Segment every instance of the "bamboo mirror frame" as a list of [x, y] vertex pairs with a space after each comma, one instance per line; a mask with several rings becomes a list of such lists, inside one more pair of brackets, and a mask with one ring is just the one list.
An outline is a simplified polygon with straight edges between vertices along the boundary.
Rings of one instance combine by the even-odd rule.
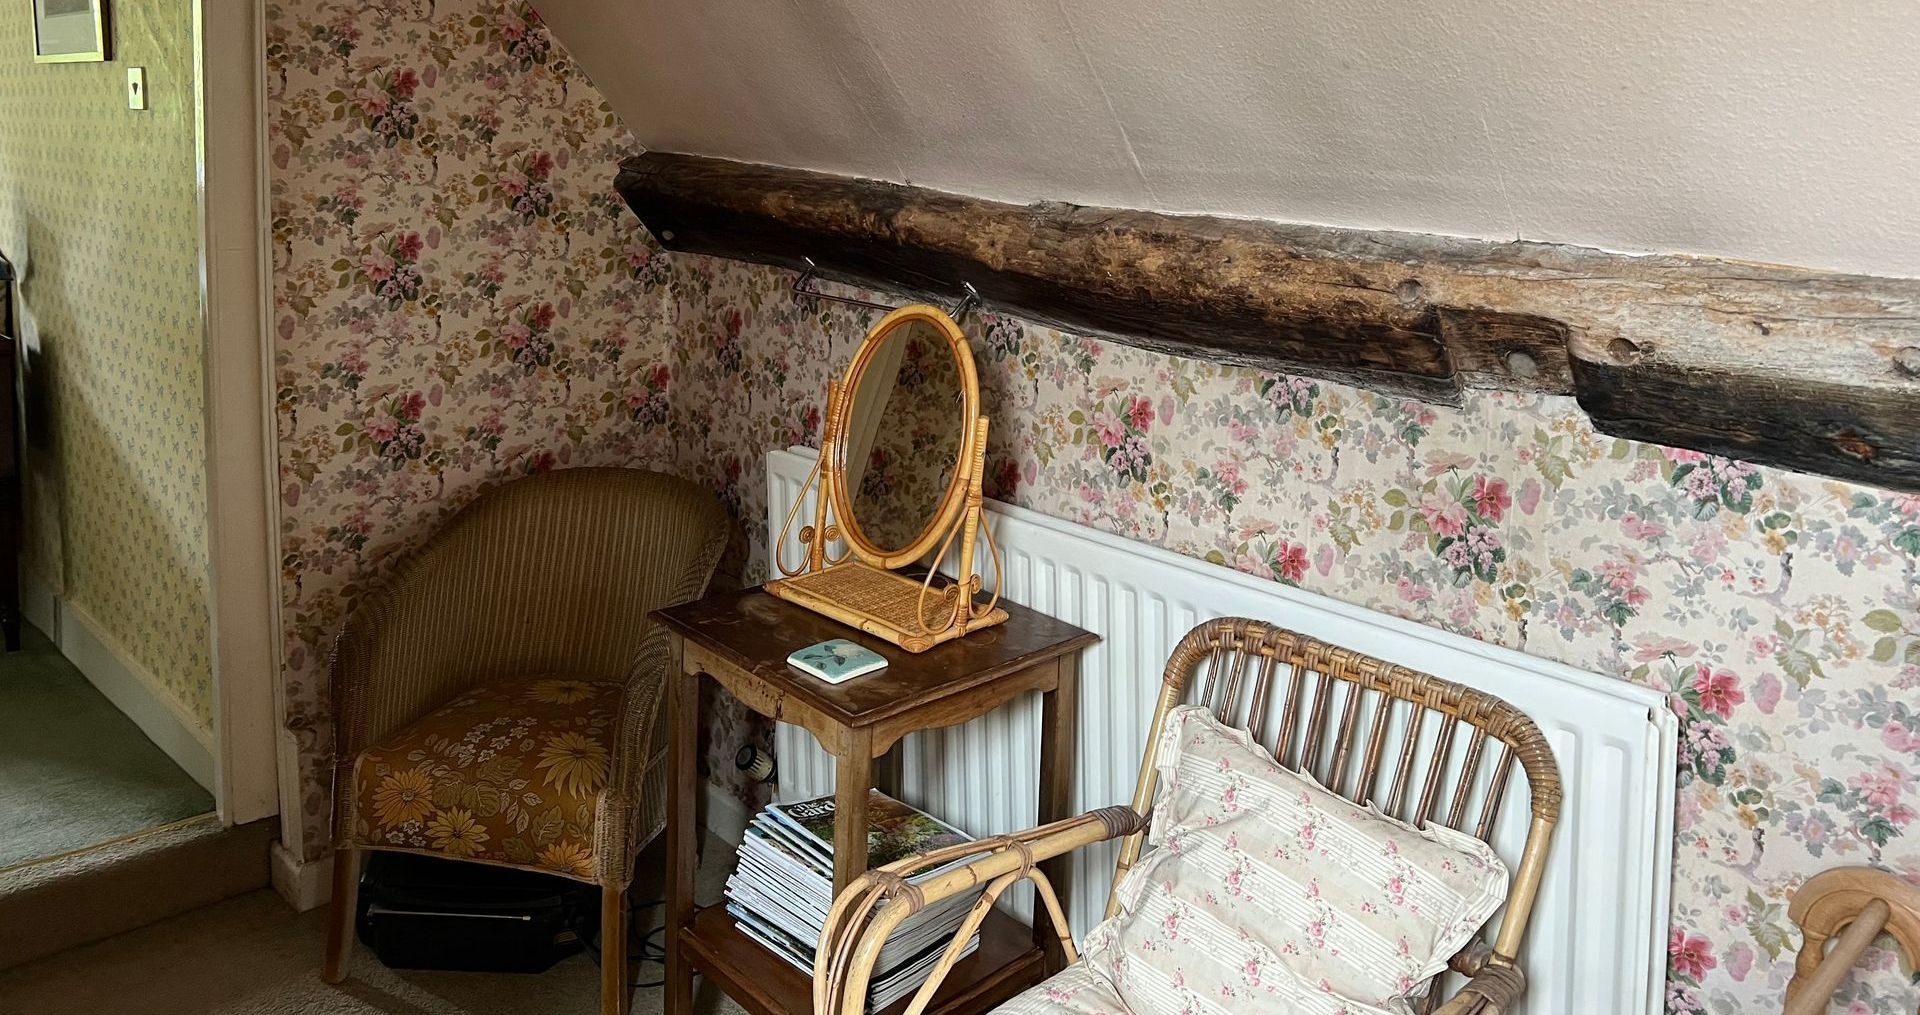
[[[983, 466], [988, 423], [980, 413], [979, 384], [971, 347], [955, 320], [936, 307], [916, 303], [890, 312], [868, 332], [842, 379], [831, 383], [819, 458], [789, 513], [776, 546], [775, 566], [783, 576], [764, 585], [769, 593], [851, 625], [916, 653], [1006, 619], [1006, 611], [997, 607], [997, 590], [982, 604], [978, 600], [985, 584], [973, 566], [978, 536], [984, 535], [998, 581], [998, 552], [981, 520]], [[864, 468], [861, 432], [870, 440], [894, 392], [892, 371], [900, 370], [901, 343], [916, 333], [938, 335], [941, 351], [952, 358], [958, 395], [952, 464], [939, 500], [916, 533], [897, 546], [883, 546], [873, 532], [878, 519], [860, 520], [860, 482], [849, 473]], [[798, 567], [789, 567], [782, 554], [810, 487], [814, 493], [813, 521], [797, 532], [807, 556]], [[949, 581], [937, 570], [959, 540], [958, 577]], [[923, 575], [901, 575], [899, 569], [926, 564]], [[946, 461], [943, 455], [911, 464], [938, 467]]]
[[[919, 562], [936, 549], [940, 540], [959, 520], [966, 507], [967, 470], [963, 466], [972, 459], [973, 422], [979, 418], [979, 389], [975, 364], [969, 343], [958, 325], [943, 312], [928, 306], [910, 305], [887, 315], [865, 337], [839, 386], [841, 395], [829, 416], [828, 427], [838, 438], [832, 445], [833, 460], [827, 463], [836, 481], [825, 487], [843, 540], [854, 557], [880, 569], [894, 570]], [[888, 369], [887, 354], [899, 341], [910, 341], [915, 325], [923, 325], [943, 340], [943, 351], [952, 357], [958, 382], [957, 453], [941, 500], [918, 534], [905, 545], [890, 550], [878, 545], [862, 525], [856, 507], [858, 484], [849, 481], [848, 451], [852, 446], [859, 411], [877, 414], [885, 408], [862, 400], [866, 382]], [[880, 377], [880, 382], [891, 385], [890, 378]]]

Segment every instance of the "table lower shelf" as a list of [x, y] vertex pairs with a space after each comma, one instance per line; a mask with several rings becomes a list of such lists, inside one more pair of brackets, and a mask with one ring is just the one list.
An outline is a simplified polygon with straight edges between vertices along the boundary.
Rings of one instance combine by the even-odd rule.
[[[812, 1011], [812, 978], [742, 933], [722, 905], [699, 909], [680, 935], [683, 951], [693, 968], [717, 982], [725, 993], [753, 1015], [806, 1015]], [[995, 909], [982, 924], [980, 948], [955, 965], [926, 1011], [931, 1015], [976, 1015], [991, 1009], [1043, 978], [1044, 958], [1034, 941], [1030, 927]], [[911, 994], [878, 1013], [892, 1015], [905, 1011]]]

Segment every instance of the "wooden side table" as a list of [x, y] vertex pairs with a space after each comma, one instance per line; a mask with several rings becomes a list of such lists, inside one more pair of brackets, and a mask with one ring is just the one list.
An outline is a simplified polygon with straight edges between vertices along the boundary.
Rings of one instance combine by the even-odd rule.
[[[812, 1011], [811, 978], [741, 933], [723, 906], [694, 906], [697, 764], [700, 680], [711, 679], [759, 714], [808, 729], [836, 760], [835, 893], [866, 870], [868, 789], [874, 784], [877, 763], [907, 734], [971, 721], [1031, 690], [1043, 694], [1039, 823], [1068, 818], [1075, 772], [1078, 657], [1098, 636], [1036, 612], [1005, 603], [1008, 621], [916, 655], [755, 589], [713, 596], [653, 614], [672, 634], [673, 661], [668, 675], [669, 782], [665, 1008], [668, 1015], [690, 1015], [694, 972], [704, 973], [752, 1015], [798, 1015]], [[980, 948], [955, 968], [927, 1011], [955, 1015], [986, 1011], [1061, 966], [1057, 942], [1043, 910], [1031, 929], [998, 911], [982, 926]], [[889, 658], [888, 669], [835, 686], [789, 668], [784, 660], [795, 649], [833, 638], [851, 639]], [[1066, 885], [1062, 859], [1042, 865], [1054, 885]]]

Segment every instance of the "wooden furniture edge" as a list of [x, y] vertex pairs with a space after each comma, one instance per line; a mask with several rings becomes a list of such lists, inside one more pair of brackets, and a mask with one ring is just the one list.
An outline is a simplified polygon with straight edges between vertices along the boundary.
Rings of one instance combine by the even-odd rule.
[[[1099, 635], [1075, 627], [1077, 634], [1049, 646], [1043, 651], [1031, 652], [1001, 664], [976, 671], [964, 682], [893, 701], [885, 708], [864, 714], [856, 726], [881, 728], [908, 713], [928, 706], [951, 694], [963, 693], [1058, 658], [1083, 652], [1100, 641]], [[788, 718], [810, 714], [818, 721], [829, 721], [835, 707], [796, 676], [790, 694], [752, 692], [748, 695], [728, 684], [728, 690], [752, 708], [763, 702], [771, 711], [761, 712], [783, 721], [805, 725], [801, 718]], [[729, 679], [714, 671], [724, 669], [750, 674], [754, 672], [751, 660], [736, 652], [717, 650], [696, 643], [697, 629], [673, 621], [667, 614], [655, 615], [675, 636], [686, 640], [686, 664], [719, 679]], [[806, 711], [796, 713], [789, 705], [798, 705]]]

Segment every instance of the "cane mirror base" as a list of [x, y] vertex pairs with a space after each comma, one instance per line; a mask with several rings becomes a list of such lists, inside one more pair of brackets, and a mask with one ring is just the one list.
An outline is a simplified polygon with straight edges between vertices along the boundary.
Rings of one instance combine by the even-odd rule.
[[[971, 349], [956, 323], [938, 308], [914, 304], [887, 315], [866, 336], [843, 380], [831, 383], [820, 457], [786, 520], [776, 547], [785, 550], [808, 488], [815, 490], [812, 524], [802, 524], [797, 536], [807, 553], [798, 567], [776, 558], [782, 577], [765, 584], [766, 591], [917, 653], [1007, 618], [997, 606], [999, 553], [982, 521], [982, 480], [988, 421], [979, 412], [979, 389]], [[983, 535], [996, 589], [989, 589], [974, 566]], [[955, 579], [938, 573], [941, 561], [956, 560]], [[917, 565], [925, 572], [911, 577], [897, 572]]]
[[[768, 583], [770, 593], [860, 629], [916, 653], [970, 632], [1006, 620], [1008, 612], [996, 606], [980, 617], [969, 617], [958, 623], [928, 624], [921, 618], [922, 582], [852, 560], [826, 569]], [[950, 583], [936, 588], [925, 600], [928, 612], [951, 616], [958, 598], [959, 585]]]

